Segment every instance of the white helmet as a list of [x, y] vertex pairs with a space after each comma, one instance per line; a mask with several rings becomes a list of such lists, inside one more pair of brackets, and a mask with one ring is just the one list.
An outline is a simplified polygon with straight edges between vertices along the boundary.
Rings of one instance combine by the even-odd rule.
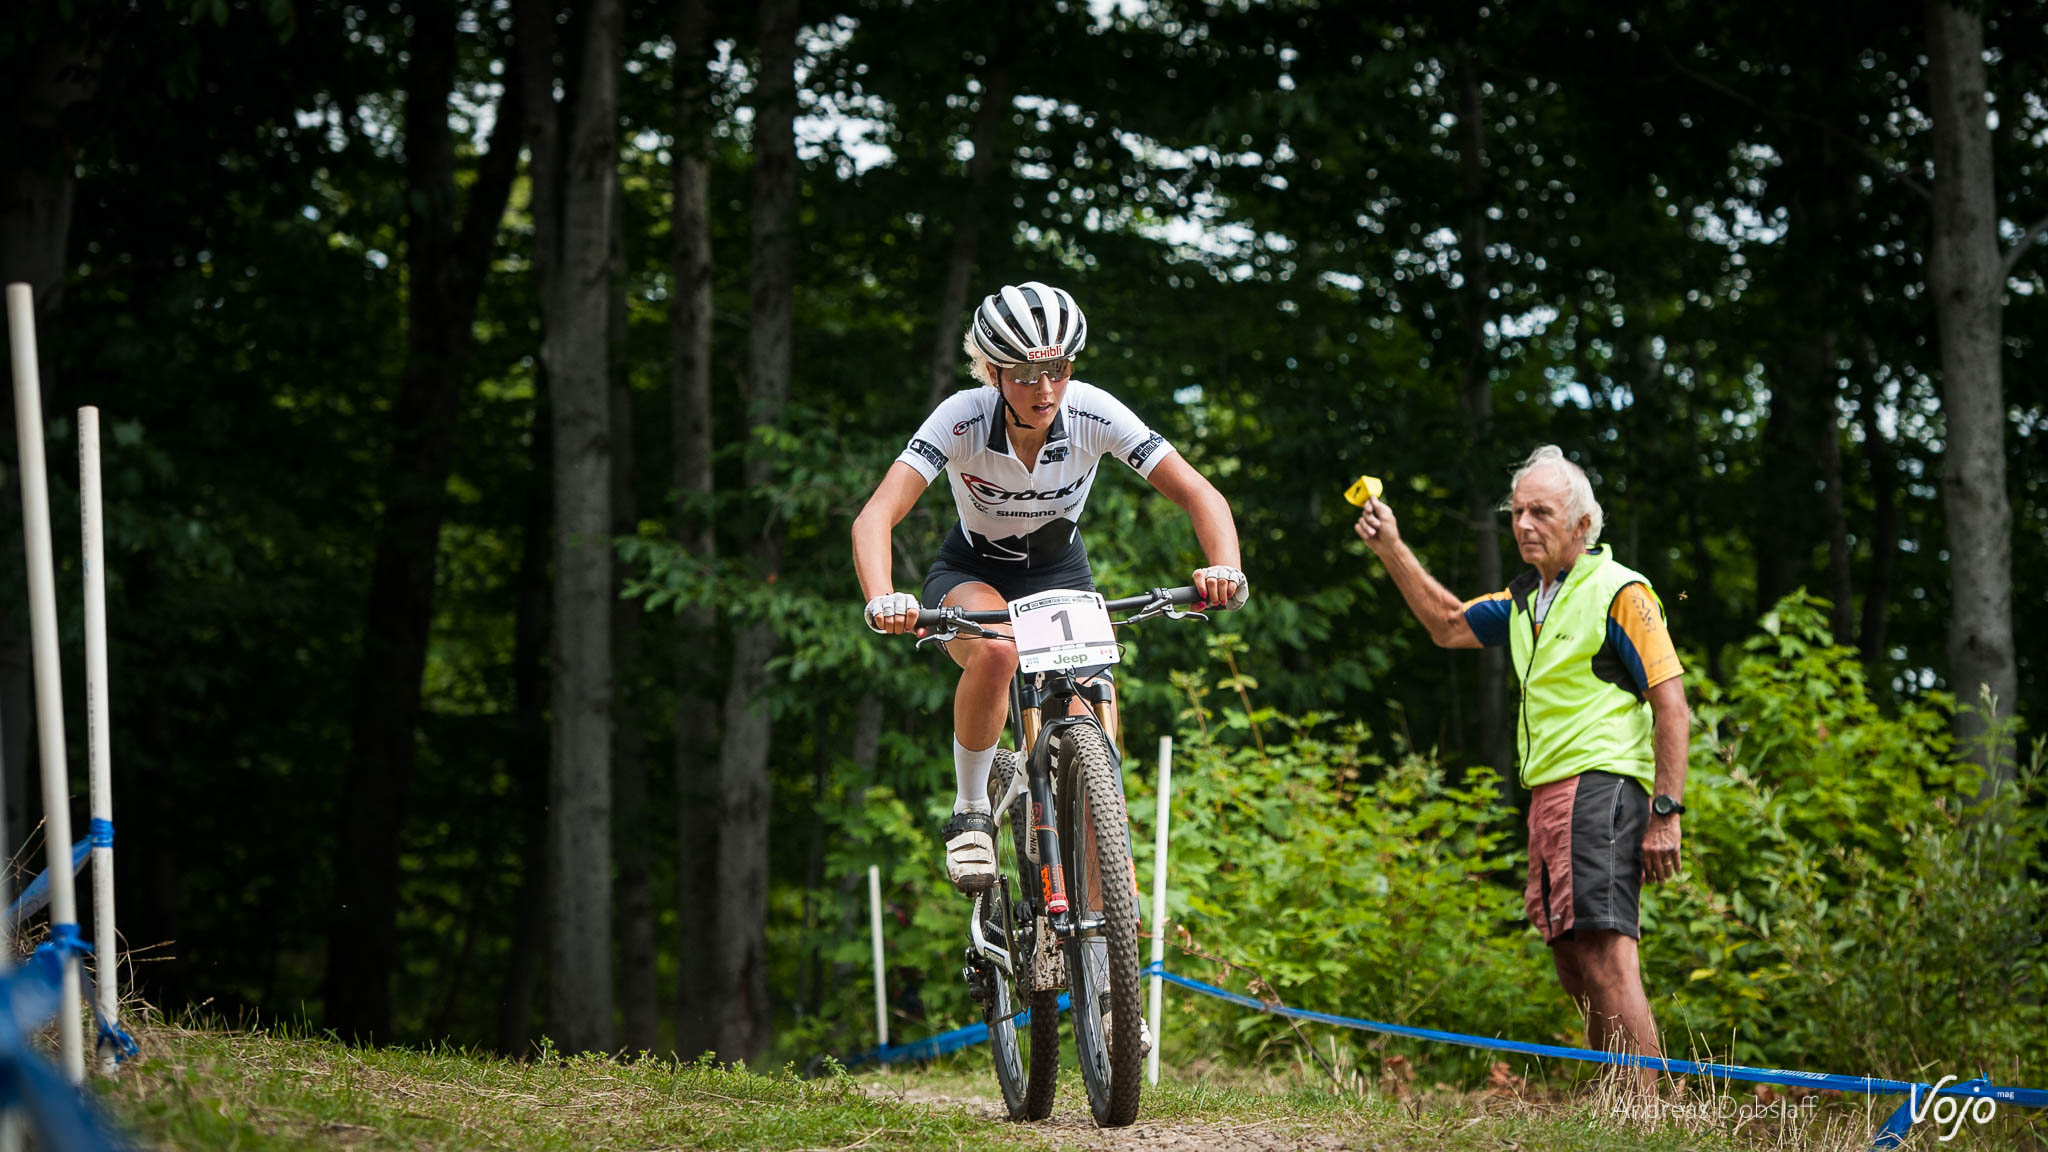
[[976, 311], [970, 335], [975, 346], [991, 363], [1005, 367], [1073, 357], [1086, 343], [1087, 320], [1070, 294], [1036, 281], [1002, 288], [985, 298]]

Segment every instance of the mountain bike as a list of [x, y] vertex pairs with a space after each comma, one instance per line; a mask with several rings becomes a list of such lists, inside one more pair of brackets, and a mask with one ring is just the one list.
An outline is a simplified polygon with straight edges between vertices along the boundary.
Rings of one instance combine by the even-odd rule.
[[[1015, 600], [1006, 609], [973, 611], [951, 606], [919, 611], [920, 646], [968, 636], [1017, 643], [1021, 671], [1012, 687], [1010, 717], [1017, 750], [1000, 749], [991, 770], [990, 793], [997, 818], [998, 876], [992, 888], [974, 898], [963, 975], [984, 1015], [997, 1074], [1010, 1119], [1042, 1119], [1051, 1114], [1059, 1056], [1059, 992], [1069, 988], [1076, 1050], [1093, 1117], [1100, 1127], [1128, 1126], [1137, 1117], [1144, 1052], [1138, 949], [1138, 897], [1109, 684], [1093, 675], [1120, 658], [1113, 629], [1159, 616], [1203, 619], [1201, 594], [1191, 586], [1107, 601], [1093, 592], [1055, 590]], [[985, 626], [1010, 623], [1009, 636]], [[1072, 715], [1077, 699], [1088, 707]]]

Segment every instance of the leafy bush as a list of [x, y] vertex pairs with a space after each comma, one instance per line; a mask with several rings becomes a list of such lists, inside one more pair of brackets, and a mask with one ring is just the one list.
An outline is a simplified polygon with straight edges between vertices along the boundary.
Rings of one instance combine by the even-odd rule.
[[[1797, 594], [1767, 614], [1727, 687], [1688, 675], [1695, 727], [1685, 822], [1687, 871], [1678, 883], [1644, 890], [1644, 978], [1671, 1053], [1763, 1065], [1928, 1080], [1948, 1072], [2031, 1085], [2048, 1079], [2048, 1006], [2048, 890], [2029, 870], [2048, 848], [2038, 760], [1979, 808], [1979, 772], [1951, 746], [1948, 699], [1936, 696], [1884, 712], [1870, 699], [1856, 654], [1829, 641], [1824, 604]], [[1171, 912], [1209, 961], [1169, 960], [1245, 990], [1254, 975], [1289, 1004], [1378, 1020], [1526, 1040], [1580, 1043], [1579, 1023], [1557, 988], [1544, 948], [1521, 918], [1522, 820], [1487, 769], [1454, 782], [1429, 757], [1409, 752], [1390, 762], [1368, 751], [1368, 732], [1326, 716], [1286, 717], [1255, 708], [1228, 639], [1213, 646], [1230, 671], [1213, 689], [1188, 676], [1178, 682], [1191, 701], [1175, 785]], [[1194, 1048], [1212, 1044], [1250, 1059], [1293, 1037], [1284, 1022], [1190, 996], [1175, 1005], [1199, 1022]], [[1399, 1050], [1437, 1078], [1477, 1079], [1491, 1058], [1441, 1046], [1405, 1047], [1347, 1032], [1337, 1042], [1381, 1053]], [[1148, 824], [1153, 802], [1140, 784], [1133, 817]], [[1208, 708], [1215, 690], [1236, 694], [1238, 707]]]
[[1928, 1080], [1948, 1072], [2032, 1083], [2048, 1078], [2044, 989], [2048, 989], [2048, 890], [2027, 871], [2048, 846], [2048, 816], [2041, 805], [2039, 760], [1977, 807], [1980, 773], [1951, 747], [1948, 698], [1936, 695], [1885, 714], [1870, 700], [1856, 653], [1831, 643], [1823, 604], [1799, 593], [1767, 614], [1726, 689], [1688, 676], [1696, 725], [1685, 822], [1687, 879], [1645, 894], [1647, 979], [1674, 1048], [1680, 1026], [1734, 1061]]
[[[2048, 847], [2037, 744], [2032, 765], [1978, 807], [1978, 773], [1951, 747], [1947, 700], [1936, 696], [1883, 712], [1870, 700], [1856, 656], [1828, 641], [1823, 605], [1798, 595], [1774, 608], [1726, 686], [1688, 674], [1695, 724], [1685, 823], [1685, 875], [1644, 891], [1644, 979], [1672, 1055], [1927, 1081], [1949, 1072], [2036, 1087], [2047, 1080], [2048, 891], [2035, 869]], [[1178, 972], [1318, 1011], [1478, 1035], [1578, 1045], [1583, 1035], [1540, 941], [1522, 919], [1523, 820], [1491, 769], [1452, 774], [1425, 753], [1378, 754], [1365, 727], [1325, 713], [1291, 717], [1257, 706], [1242, 641], [1221, 635], [1209, 644], [1222, 676], [1174, 675], [1183, 700], [1172, 801], [1169, 965]], [[827, 871], [841, 879], [849, 911], [807, 938], [841, 974], [817, 1014], [784, 1035], [791, 1057], [865, 1048], [873, 1037], [864, 894], [867, 864], [883, 866], [895, 1019], [891, 1033], [911, 1040], [977, 1019], [959, 978], [965, 906], [945, 883], [931, 832], [944, 817], [945, 788], [917, 810], [889, 790], [848, 788], [818, 814], [837, 826]], [[1312, 1044], [1341, 1071], [1401, 1055], [1430, 1081], [1483, 1082], [1494, 1054], [1285, 1022], [1204, 997], [1175, 993], [1165, 1040], [1170, 1061], [1213, 1053], [1257, 1063]], [[1156, 771], [1135, 762], [1127, 777], [1140, 879], [1150, 885]]]
[[[1553, 982], [1545, 949], [1523, 926], [1516, 814], [1491, 769], [1472, 769], [1460, 783], [1429, 758], [1410, 752], [1391, 762], [1370, 751], [1364, 726], [1314, 714], [1296, 719], [1249, 707], [1249, 680], [1237, 673], [1229, 637], [1215, 647], [1234, 665], [1219, 687], [1238, 693], [1240, 707], [1210, 711], [1207, 687], [1191, 676], [1180, 677], [1198, 731], [1176, 750], [1168, 911], [1192, 955], [1168, 955], [1173, 970], [1282, 999], [1288, 1005], [1402, 1024], [1553, 1040], [1574, 1038], [1577, 1022]], [[1179, 1052], [1223, 1049], [1251, 1059], [1298, 1041], [1286, 1022], [1204, 998], [1184, 996], [1175, 1002], [1171, 1041]], [[1492, 1057], [1466, 1049], [1412, 1044], [1348, 1030], [1333, 1040], [1319, 1028], [1316, 1045], [1340, 1047], [1340, 1065], [1371, 1052], [1399, 1051], [1440, 1080], [1482, 1074]], [[1154, 776], [1133, 797], [1142, 875], [1149, 879]]]

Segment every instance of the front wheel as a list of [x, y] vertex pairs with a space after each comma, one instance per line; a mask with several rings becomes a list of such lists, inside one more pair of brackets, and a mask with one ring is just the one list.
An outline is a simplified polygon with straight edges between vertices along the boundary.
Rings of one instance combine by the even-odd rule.
[[[1057, 992], [1035, 990], [1032, 968], [1036, 945], [1034, 917], [1029, 910], [1037, 904], [1030, 883], [1035, 874], [1022, 855], [1030, 830], [1028, 794], [1019, 797], [1009, 812], [997, 814], [997, 883], [978, 905], [984, 937], [1011, 952], [1013, 972], [1007, 976], [989, 962], [990, 994], [985, 1010], [995, 1067], [1009, 1117], [1014, 1120], [1042, 1120], [1051, 1114], [1059, 1056]], [[1021, 768], [1021, 757], [1013, 751], [999, 750], [991, 769], [990, 796], [998, 799]], [[1028, 1033], [1018, 1033], [1018, 1011], [1028, 1003]]]
[[1076, 1049], [1092, 1113], [1099, 1127], [1126, 1126], [1136, 1120], [1141, 1084], [1143, 1020], [1137, 942], [1138, 900], [1120, 767], [1100, 728], [1080, 723], [1060, 732], [1058, 808], [1067, 891], [1077, 930], [1066, 946]]

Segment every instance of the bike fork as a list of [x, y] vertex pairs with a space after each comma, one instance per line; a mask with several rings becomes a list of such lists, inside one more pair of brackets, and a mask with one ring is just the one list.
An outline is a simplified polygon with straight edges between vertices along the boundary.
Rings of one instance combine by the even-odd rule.
[[1046, 913], [1056, 931], [1063, 937], [1068, 926], [1069, 904], [1066, 891], [1049, 772], [1032, 772], [1029, 781], [1032, 827], [1038, 848], [1040, 880]]

